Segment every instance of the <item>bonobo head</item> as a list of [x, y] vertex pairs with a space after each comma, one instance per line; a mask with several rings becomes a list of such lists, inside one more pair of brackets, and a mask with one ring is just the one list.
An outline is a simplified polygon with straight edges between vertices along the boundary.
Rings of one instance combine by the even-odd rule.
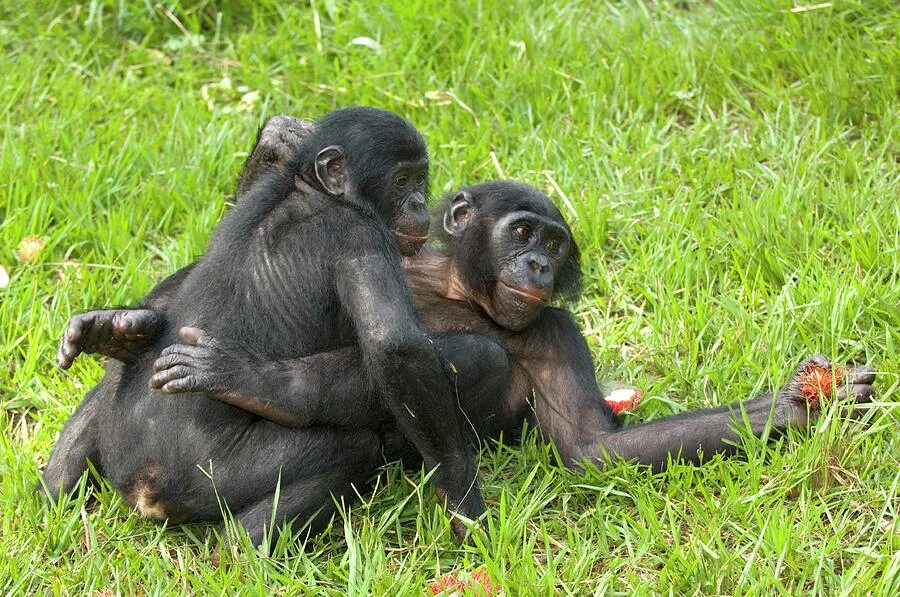
[[316, 123], [311, 135], [305, 139], [297, 153], [297, 161], [293, 166], [307, 183], [334, 197], [371, 206], [390, 228], [403, 255], [414, 255], [426, 241], [430, 220], [426, 205], [428, 190], [428, 156], [424, 140], [412, 124], [392, 112], [364, 107], [355, 107], [331, 112]]
[[532, 187], [520, 183], [501, 181], [467, 187], [450, 195], [444, 206], [441, 235], [454, 262], [459, 284], [468, 299], [479, 304], [498, 325], [513, 331], [521, 330], [533, 321], [553, 297], [574, 298], [580, 291], [580, 254], [571, 232], [559, 211], [547, 197]]

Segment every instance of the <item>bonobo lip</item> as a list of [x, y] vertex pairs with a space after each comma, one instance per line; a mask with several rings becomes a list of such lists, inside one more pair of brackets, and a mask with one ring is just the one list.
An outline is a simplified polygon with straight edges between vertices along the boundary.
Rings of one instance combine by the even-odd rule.
[[394, 235], [405, 241], [412, 242], [420, 243], [424, 244], [427, 239], [427, 233], [422, 235], [417, 235], [407, 234], [395, 231], [394, 230]]
[[520, 288], [509, 285], [501, 281], [498, 282], [498, 283], [527, 303], [532, 304], [545, 304], [549, 302], [550, 296], [548, 292], [535, 288]]

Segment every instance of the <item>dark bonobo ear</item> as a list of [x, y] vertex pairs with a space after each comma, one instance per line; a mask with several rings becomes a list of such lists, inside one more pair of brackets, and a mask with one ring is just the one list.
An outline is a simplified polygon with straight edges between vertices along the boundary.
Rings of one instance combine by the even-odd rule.
[[460, 191], [451, 200], [443, 217], [443, 226], [446, 232], [452, 236], [456, 236], [462, 233], [468, 224], [473, 214], [473, 208], [471, 202], [471, 197], [469, 193], [465, 191]]
[[336, 145], [332, 145], [321, 150], [317, 155], [315, 161], [315, 172], [318, 180], [326, 192], [334, 196], [342, 196], [347, 192], [348, 182], [347, 170], [342, 147]]

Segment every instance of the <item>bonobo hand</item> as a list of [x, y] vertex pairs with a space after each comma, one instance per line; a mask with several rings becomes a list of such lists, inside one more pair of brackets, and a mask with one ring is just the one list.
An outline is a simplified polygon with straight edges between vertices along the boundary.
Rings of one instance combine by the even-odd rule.
[[68, 369], [80, 353], [98, 353], [127, 363], [131, 361], [151, 343], [158, 326], [158, 316], [154, 311], [145, 309], [112, 309], [93, 311], [76, 315], [70, 319], [66, 330], [62, 336], [56, 356], [56, 361], [61, 368]]
[[257, 142], [253, 152], [249, 158], [239, 180], [236, 196], [240, 197], [245, 194], [259, 177], [273, 168], [281, 168], [291, 160], [304, 140], [311, 135], [315, 127], [315, 122], [279, 115], [269, 119], [259, 133]]
[[862, 366], [848, 370], [835, 366], [823, 355], [815, 355], [800, 364], [789, 382], [778, 392], [775, 408], [776, 426], [806, 426], [815, 418], [820, 410], [820, 397], [826, 400], [842, 400], [849, 399], [856, 403], [869, 403], [874, 395], [873, 383], [875, 379], [874, 371], [868, 367]]
[[261, 153], [262, 157], [271, 164], [279, 167], [289, 162], [304, 140], [311, 134], [315, 127], [314, 122], [283, 115], [278, 115], [269, 119], [260, 132], [256, 150]]
[[163, 350], [153, 365], [155, 373], [149, 381], [150, 387], [171, 394], [187, 392], [205, 392], [215, 397], [237, 391], [242, 379], [249, 378], [257, 367], [258, 358], [235, 343], [220, 339], [213, 339], [199, 328], [183, 327], [179, 330], [179, 343], [169, 346]]

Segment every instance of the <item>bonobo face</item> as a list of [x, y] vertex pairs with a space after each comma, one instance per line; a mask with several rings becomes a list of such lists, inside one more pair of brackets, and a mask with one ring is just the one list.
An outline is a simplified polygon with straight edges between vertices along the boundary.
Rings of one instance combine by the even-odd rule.
[[371, 108], [357, 107], [332, 112], [320, 121], [311, 135], [299, 149], [301, 175], [331, 196], [371, 207], [391, 230], [401, 253], [408, 256], [416, 253], [425, 242], [429, 225], [429, 215], [425, 207], [428, 179], [428, 155], [424, 140], [412, 124], [395, 114]]
[[479, 305], [499, 326], [518, 332], [534, 321], [554, 296], [570, 297], [578, 294], [580, 273], [579, 251], [562, 216], [549, 199], [532, 186], [501, 180], [468, 187], [452, 196], [443, 215], [443, 231], [455, 264], [453, 292]]
[[546, 217], [527, 211], [516, 211], [508, 214], [497, 221], [491, 232], [490, 241], [497, 265], [496, 280], [492, 298], [492, 316], [499, 325], [512, 330], [520, 330], [533, 321], [542, 309], [549, 304], [554, 292], [555, 277], [566, 262], [571, 242], [566, 227]]
[[386, 190], [386, 194], [391, 205], [393, 215], [389, 217], [389, 225], [402, 255], [409, 256], [416, 254], [424, 244], [428, 234], [430, 219], [426, 204], [428, 177], [428, 159], [423, 160], [398, 162], [396, 166], [390, 170], [382, 186]]

